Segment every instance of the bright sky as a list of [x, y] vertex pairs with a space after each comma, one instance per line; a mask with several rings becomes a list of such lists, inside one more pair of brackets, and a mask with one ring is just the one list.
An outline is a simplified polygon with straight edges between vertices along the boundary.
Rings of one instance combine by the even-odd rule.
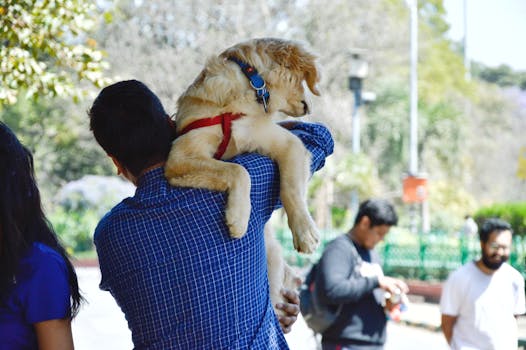
[[472, 59], [483, 63], [491, 67], [495, 67], [503, 63], [517, 70], [526, 71], [526, 0], [443, 0], [447, 13], [447, 18], [451, 25], [449, 34], [452, 39], [460, 42], [464, 34], [464, 1], [467, 1], [467, 44], [468, 56]]

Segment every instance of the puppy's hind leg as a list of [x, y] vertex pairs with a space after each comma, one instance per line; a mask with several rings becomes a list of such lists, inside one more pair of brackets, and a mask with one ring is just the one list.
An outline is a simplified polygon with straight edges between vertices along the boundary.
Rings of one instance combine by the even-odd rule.
[[281, 293], [281, 289], [296, 290], [301, 282], [300, 278], [296, 275], [294, 271], [286, 262], [283, 257], [281, 246], [275, 237], [274, 233], [269, 223], [266, 223], [264, 231], [265, 243], [267, 258], [267, 265], [270, 293], [270, 297], [274, 310], [277, 315], [285, 315], [282, 310], [276, 309], [276, 304], [285, 302], [285, 300]]
[[269, 223], [266, 223], [264, 230], [264, 236], [267, 259], [267, 264], [269, 284], [271, 302], [275, 312], [278, 315], [284, 315], [283, 311], [276, 309], [276, 304], [284, 301], [283, 297], [280, 290], [284, 287], [283, 283], [285, 278], [285, 267], [286, 265], [282, 255], [282, 249], [279, 243], [275, 237], [272, 229]]

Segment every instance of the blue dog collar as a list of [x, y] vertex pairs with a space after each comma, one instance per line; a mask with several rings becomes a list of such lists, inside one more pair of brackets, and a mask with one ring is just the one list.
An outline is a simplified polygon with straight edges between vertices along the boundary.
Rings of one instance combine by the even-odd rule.
[[234, 57], [227, 58], [239, 65], [241, 69], [244, 74], [249, 80], [251, 87], [255, 90], [256, 96], [258, 103], [263, 104], [265, 112], [268, 112], [268, 101], [270, 97], [270, 93], [266, 87], [266, 84], [263, 78], [261, 77], [256, 69], [248, 64]]

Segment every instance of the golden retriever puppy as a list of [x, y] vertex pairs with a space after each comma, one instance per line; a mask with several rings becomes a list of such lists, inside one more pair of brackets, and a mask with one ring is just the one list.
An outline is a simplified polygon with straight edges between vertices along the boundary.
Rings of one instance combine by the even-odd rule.
[[[319, 239], [317, 230], [306, 205], [306, 189], [310, 171], [310, 154], [296, 136], [274, 122], [272, 117], [280, 113], [294, 117], [303, 116], [309, 112], [304, 89], [304, 81], [312, 94], [319, 95], [316, 85], [319, 79], [315, 56], [298, 43], [274, 38], [262, 38], [240, 43], [226, 50], [218, 56], [209, 58], [202, 72], [177, 101], [176, 125], [178, 136], [174, 142], [165, 169], [165, 174], [171, 184], [175, 186], [203, 188], [227, 192], [226, 222], [232, 237], [241, 238], [247, 230], [250, 213], [250, 178], [245, 168], [240, 165], [221, 161], [245, 152], [258, 152], [275, 160], [280, 170], [280, 196], [293, 237], [294, 248], [300, 252], [311, 253], [316, 249]], [[286, 280], [283, 270], [288, 268], [276, 267], [280, 275]], [[275, 245], [275, 239], [266, 239], [267, 244]], [[275, 270], [269, 265], [269, 275]], [[269, 264], [278, 259], [268, 258]], [[276, 262], [282, 266], [285, 262]]]

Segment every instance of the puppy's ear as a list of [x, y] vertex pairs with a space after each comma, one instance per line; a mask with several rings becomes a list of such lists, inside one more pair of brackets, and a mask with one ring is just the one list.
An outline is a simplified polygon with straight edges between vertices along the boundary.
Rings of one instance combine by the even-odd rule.
[[295, 44], [293, 48], [289, 51], [290, 55], [285, 65], [285, 66], [294, 71], [299, 72], [302, 76], [311, 92], [315, 95], [320, 96], [320, 93], [316, 85], [319, 82], [320, 78], [319, 70], [316, 64], [316, 56], [308, 52], [302, 47]]
[[313, 54], [309, 52], [299, 43], [277, 39], [263, 40], [265, 50], [268, 56], [276, 63], [281, 66], [294, 72], [303, 78], [311, 92], [319, 97], [320, 93], [316, 86], [320, 79], [319, 70], [316, 64], [317, 57]]
[[318, 67], [313, 63], [314, 64], [306, 66], [306, 68], [304, 72], [305, 81], [306, 81], [308, 87], [313, 94], [320, 97], [320, 93], [317, 87], [317, 83], [320, 79], [320, 76]]

